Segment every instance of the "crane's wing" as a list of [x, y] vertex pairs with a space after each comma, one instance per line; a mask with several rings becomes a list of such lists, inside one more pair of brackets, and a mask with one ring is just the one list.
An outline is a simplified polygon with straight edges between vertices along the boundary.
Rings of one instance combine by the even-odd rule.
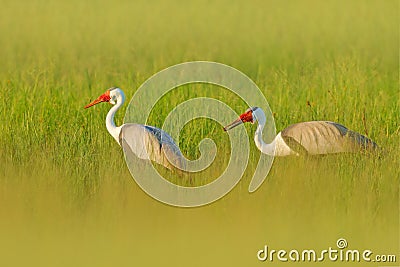
[[[171, 136], [164, 131], [158, 128], [151, 126], [145, 126], [145, 127], [149, 133], [149, 137], [152, 143], [158, 142], [160, 145], [160, 158], [164, 163], [163, 165], [171, 169], [175, 166], [183, 170], [185, 169], [185, 159], [181, 152], [179, 148], [176, 144]], [[152, 159], [153, 161], [157, 161], [156, 159]]]
[[344, 126], [335, 122], [323, 121], [313, 121], [309, 122], [303, 122], [291, 125], [281, 132], [281, 136], [291, 149], [299, 153], [305, 153], [313, 155], [347, 152], [358, 152], [364, 150], [375, 150], [378, 146], [370, 139], [356, 132], [349, 130]]
[[138, 158], [151, 160], [170, 169], [174, 169], [176, 165], [179, 169], [184, 169], [185, 161], [183, 156], [179, 148], [171, 137], [167, 133], [156, 127], [138, 124], [124, 124], [121, 130], [120, 137], [120, 142], [121, 146], [129, 146], [124, 148], [129, 148]]

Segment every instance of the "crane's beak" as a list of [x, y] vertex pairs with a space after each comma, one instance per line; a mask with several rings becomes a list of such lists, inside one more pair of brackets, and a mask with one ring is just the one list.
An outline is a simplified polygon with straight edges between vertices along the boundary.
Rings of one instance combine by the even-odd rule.
[[104, 94], [100, 95], [97, 99], [93, 101], [84, 107], [85, 109], [100, 103], [103, 102], [109, 102], [111, 98], [110, 96], [110, 92], [108, 89]]
[[86, 109], [99, 103], [104, 102], [100, 99], [97, 99], [93, 101], [84, 107]]
[[239, 116], [240, 117], [228, 125], [224, 127], [224, 131], [227, 131], [243, 123], [249, 122], [253, 123], [253, 117], [252, 110], [251, 110], [246, 111], [246, 112]]
[[242, 119], [240, 117], [234, 121], [223, 128], [225, 132], [226, 131], [227, 131], [243, 123]]

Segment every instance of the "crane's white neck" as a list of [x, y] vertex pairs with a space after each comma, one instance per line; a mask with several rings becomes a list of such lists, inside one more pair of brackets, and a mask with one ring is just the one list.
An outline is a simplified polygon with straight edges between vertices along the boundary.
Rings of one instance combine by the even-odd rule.
[[276, 143], [275, 145], [275, 140], [271, 143], [265, 143], [263, 140], [262, 133], [265, 125], [259, 123], [257, 127], [257, 129], [254, 136], [254, 140], [257, 147], [261, 152], [268, 155], [273, 156], [275, 155], [275, 149]]
[[253, 120], [256, 119], [258, 123], [257, 129], [255, 133], [254, 140], [257, 147], [262, 153], [272, 156], [285, 156], [294, 154], [298, 154], [291, 150], [282, 137], [280, 131], [271, 143], [265, 143], [263, 140], [262, 133], [266, 122], [266, 118], [264, 112], [258, 107], [254, 112]]
[[121, 130], [121, 126], [119, 127], [116, 126], [114, 121], [114, 117], [116, 112], [124, 103], [125, 99], [124, 95], [120, 95], [122, 94], [118, 95], [116, 99], [116, 103], [109, 111], [106, 117], [106, 127], [108, 131], [117, 142], [119, 144], [120, 144], [119, 139], [120, 132]]

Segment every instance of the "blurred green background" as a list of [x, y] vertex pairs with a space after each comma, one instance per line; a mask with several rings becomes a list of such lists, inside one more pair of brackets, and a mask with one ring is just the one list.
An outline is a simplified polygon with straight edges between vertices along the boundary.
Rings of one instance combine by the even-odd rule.
[[[399, 79], [399, 1], [393, 1], [172, 1], [9, 1], [1, 0], [0, 17], [0, 112], [2, 120], [0, 133], [0, 266], [282, 266], [281, 262], [259, 262], [255, 254], [266, 245], [273, 249], [324, 249], [335, 247], [337, 238], [346, 238], [350, 249], [370, 249], [376, 254], [398, 254], [399, 249], [400, 110]], [[121, 86], [129, 99], [143, 82], [156, 72], [174, 64], [194, 60], [216, 61], [233, 66], [252, 78], [267, 98], [274, 114], [278, 131], [292, 123], [310, 120], [334, 120], [370, 137], [386, 150], [383, 158], [359, 155], [346, 155], [312, 158], [276, 158], [273, 167], [262, 187], [252, 195], [246, 191], [259, 153], [252, 142], [252, 161], [239, 185], [224, 198], [211, 205], [192, 209], [175, 208], [161, 204], [144, 193], [131, 178], [120, 149], [103, 126], [109, 105], [101, 105], [90, 110], [83, 110], [83, 106], [112, 86]], [[197, 145], [204, 137], [212, 137], [216, 143], [226, 143], [226, 135], [208, 120], [198, 120], [183, 130], [180, 145], [184, 153], [192, 158], [198, 157]], [[178, 89], [164, 98], [149, 122], [160, 127], [172, 104], [194, 97]], [[203, 96], [223, 99], [239, 113], [248, 108], [233, 95], [220, 88], [206, 89]], [[297, 263], [293, 266], [330, 266], [332, 262], [314, 263]], [[335, 266], [364, 266], [368, 263], [336, 262]], [[220, 162], [226, 162], [229, 153], [220, 149], [218, 156]], [[123, 123], [124, 109], [116, 115], [117, 124]], [[255, 126], [247, 125], [249, 136], [254, 135]]]

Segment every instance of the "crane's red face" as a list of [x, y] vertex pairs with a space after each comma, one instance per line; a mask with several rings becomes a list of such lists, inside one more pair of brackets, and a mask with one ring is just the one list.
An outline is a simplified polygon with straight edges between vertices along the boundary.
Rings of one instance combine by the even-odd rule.
[[258, 108], [248, 108], [245, 113], [241, 114], [238, 119], [237, 119], [231, 123], [224, 127], [224, 131], [227, 131], [243, 123], [249, 122], [253, 123], [254, 122], [253, 115], [253, 111]]
[[111, 99], [110, 94], [110, 90], [107, 90], [104, 94], [100, 95], [97, 99], [93, 101], [84, 107], [85, 109], [102, 102], [109, 102]]

